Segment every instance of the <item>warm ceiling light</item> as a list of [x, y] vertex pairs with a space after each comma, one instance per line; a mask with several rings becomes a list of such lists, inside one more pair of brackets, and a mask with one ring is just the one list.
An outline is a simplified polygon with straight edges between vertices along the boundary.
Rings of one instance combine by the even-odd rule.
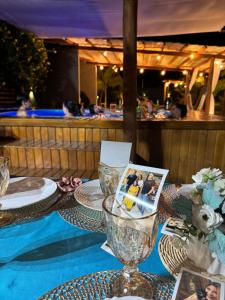
[[159, 73], [163, 76], [167, 73], [165, 72], [167, 71], [163, 70]]
[[186, 75], [188, 73], [187, 70], [183, 70], [182, 73], [184, 75]]
[[157, 59], [158, 61], [162, 58], [161, 57], [160, 55], [157, 55]]
[[121, 71], [123, 71], [123, 67], [121, 65], [120, 70]]
[[144, 69], [142, 67], [139, 71], [140, 74], [143, 74], [144, 73]]
[[203, 72], [200, 72], [199, 75], [199, 77], [203, 77]]
[[104, 51], [103, 54], [106, 58], [107, 55], [107, 51]]
[[102, 64], [100, 67], [100, 70], [103, 70], [104, 68], [104, 66]]
[[190, 58], [193, 59], [194, 59], [195, 55], [192, 53], [191, 55], [190, 53]]

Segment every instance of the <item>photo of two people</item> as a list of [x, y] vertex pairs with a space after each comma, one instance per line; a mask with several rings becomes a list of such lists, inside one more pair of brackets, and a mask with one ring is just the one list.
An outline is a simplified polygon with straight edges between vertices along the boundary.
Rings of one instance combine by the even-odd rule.
[[150, 213], [156, 210], [159, 198], [165, 178], [168, 172], [167, 170], [141, 166], [135, 165], [130, 164], [124, 173], [121, 180], [116, 193], [117, 207], [118, 209], [122, 209], [130, 215], [139, 217], [143, 216], [147, 213]]

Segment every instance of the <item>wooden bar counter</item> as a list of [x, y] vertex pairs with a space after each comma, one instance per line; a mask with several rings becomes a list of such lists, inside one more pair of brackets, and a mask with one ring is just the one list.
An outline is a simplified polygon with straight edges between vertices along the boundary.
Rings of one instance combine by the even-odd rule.
[[[48, 175], [49, 170], [55, 170], [56, 173], [61, 170], [67, 172], [81, 174], [82, 171], [87, 176], [96, 172], [99, 160], [100, 148], [100, 140], [124, 141], [123, 124], [123, 120], [87, 119], [89, 120], [26, 118], [0, 118], [0, 153], [10, 156], [11, 169], [16, 170], [23, 170], [19, 175], [27, 174], [26, 170], [35, 170], [36, 175]], [[156, 167], [161, 167], [169, 169], [169, 181], [176, 183], [185, 183], [192, 182], [191, 177], [195, 172], [204, 167], [216, 167], [222, 169], [225, 173], [225, 117], [209, 116], [196, 112], [190, 113], [188, 117], [182, 120], [144, 120], [138, 121], [137, 138], [137, 163], [144, 164]]]

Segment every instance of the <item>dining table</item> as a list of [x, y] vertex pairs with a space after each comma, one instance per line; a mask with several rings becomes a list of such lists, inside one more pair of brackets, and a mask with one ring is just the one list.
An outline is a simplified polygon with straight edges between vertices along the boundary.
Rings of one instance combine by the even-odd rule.
[[[15, 213], [13, 218], [6, 222], [1, 224], [1, 219], [3, 214], [0, 210], [0, 300], [29, 300], [38, 299], [51, 290], [64, 283], [88, 274], [112, 270], [120, 270], [124, 267], [117, 258], [102, 249], [101, 246], [106, 240], [106, 235], [104, 228], [104, 224], [99, 220], [100, 225], [99, 230], [95, 227], [87, 226], [87, 221], [82, 223], [85, 218], [85, 213], [80, 204], [75, 201], [73, 193], [64, 193], [60, 192], [57, 196], [57, 202], [43, 212], [38, 212], [37, 214], [33, 211], [29, 216]], [[159, 256], [158, 245], [160, 238], [162, 237], [161, 230], [162, 224], [158, 229], [158, 235], [156, 243], [150, 255], [139, 267], [142, 272], [146, 272], [164, 277], [175, 283], [175, 280], [162, 263]], [[79, 210], [80, 216], [72, 218], [71, 214], [77, 213]]]

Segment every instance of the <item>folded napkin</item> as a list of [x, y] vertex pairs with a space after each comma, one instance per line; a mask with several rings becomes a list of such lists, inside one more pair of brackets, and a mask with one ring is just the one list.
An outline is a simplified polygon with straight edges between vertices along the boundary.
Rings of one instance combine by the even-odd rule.
[[107, 298], [104, 300], [147, 300], [143, 298], [142, 297], [132, 296], [125, 296], [123, 297], [119, 297]]
[[79, 178], [74, 177], [70, 176], [72, 177], [62, 177], [57, 183], [58, 188], [62, 191], [65, 192], [71, 192], [75, 190], [76, 188], [82, 184], [82, 180]]
[[12, 194], [25, 192], [39, 189], [44, 186], [45, 182], [43, 178], [40, 178], [28, 177], [23, 179], [22, 179], [9, 184], [8, 188], [5, 195], [8, 195]]

